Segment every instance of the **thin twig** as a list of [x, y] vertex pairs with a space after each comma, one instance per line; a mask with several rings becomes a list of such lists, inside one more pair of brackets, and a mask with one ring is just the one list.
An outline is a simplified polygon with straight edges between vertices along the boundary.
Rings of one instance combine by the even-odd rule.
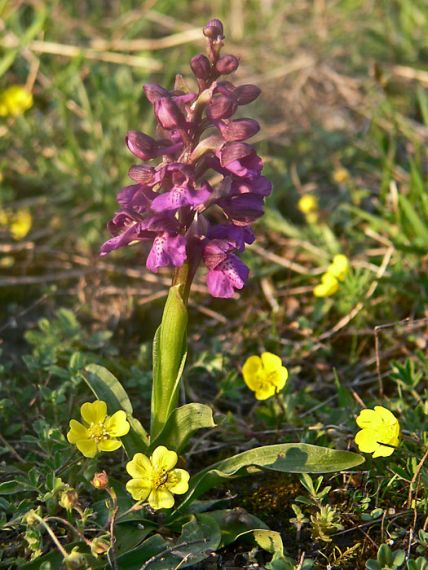
[[413, 476], [410, 482], [408, 497], [407, 506], [409, 509], [411, 508], [413, 491], [413, 486], [415, 483], [425, 462], [428, 457], [428, 450], [426, 450], [426, 451], [420, 462], [418, 464], [416, 468]]

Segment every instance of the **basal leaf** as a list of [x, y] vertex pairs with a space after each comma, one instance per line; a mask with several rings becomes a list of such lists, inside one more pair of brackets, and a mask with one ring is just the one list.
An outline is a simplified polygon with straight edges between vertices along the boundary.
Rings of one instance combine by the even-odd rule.
[[157, 438], [171, 413], [177, 407], [179, 384], [187, 355], [186, 351], [187, 339], [187, 310], [180, 293], [180, 286], [172, 286], [170, 290], [165, 306], [161, 324], [156, 333], [153, 346], [153, 380], [151, 410], [151, 436], [153, 440]]
[[182, 450], [190, 437], [199, 429], [215, 427], [211, 408], [203, 404], [191, 403], [193, 404], [187, 404], [175, 409], [170, 415], [163, 429], [157, 438], [153, 442], [150, 447], [153, 449], [159, 445], [165, 445], [168, 449], [172, 449], [178, 452]]
[[260, 468], [288, 473], [315, 473], [336, 472], [358, 466], [364, 462], [364, 458], [358, 454], [346, 451], [340, 451], [308, 444], [298, 443], [296, 444], [280, 444], [261, 447], [244, 452], [224, 460], [204, 469], [190, 479], [189, 490], [183, 501], [176, 511], [177, 513], [183, 509], [192, 501], [214, 486], [220, 484], [222, 480], [249, 474], [253, 468]]

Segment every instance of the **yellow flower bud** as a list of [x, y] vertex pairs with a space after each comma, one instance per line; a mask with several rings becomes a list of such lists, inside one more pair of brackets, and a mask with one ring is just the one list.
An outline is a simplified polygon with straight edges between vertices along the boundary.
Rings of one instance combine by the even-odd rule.
[[59, 501], [60, 506], [61, 506], [69, 512], [77, 505], [78, 505], [78, 493], [73, 489], [68, 489], [62, 493], [60, 498]]

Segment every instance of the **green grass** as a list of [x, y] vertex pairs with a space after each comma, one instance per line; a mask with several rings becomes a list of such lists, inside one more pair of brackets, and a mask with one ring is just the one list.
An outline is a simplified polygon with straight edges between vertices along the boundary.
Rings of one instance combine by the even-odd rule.
[[[57, 2], [42, 2], [0, 2], [0, 15], [4, 24], [0, 42], [0, 88], [34, 79], [32, 109], [17, 118], [0, 118], [0, 208], [29, 208], [34, 221], [25, 239], [15, 242], [3, 226], [0, 232], [0, 297], [0, 567], [55, 568], [62, 564], [53, 541], [43, 528], [24, 516], [30, 510], [74, 524], [88, 538], [104, 534], [105, 496], [89, 484], [94, 472], [104, 469], [123, 483], [124, 456], [82, 462], [65, 439], [69, 419], [78, 416], [79, 404], [92, 398], [79, 373], [89, 362], [107, 366], [125, 385], [138, 415], [147, 422], [149, 412], [151, 338], [160, 319], [167, 274], [155, 279], [144, 271], [144, 255], [134, 249], [99, 260], [98, 248], [107, 235], [105, 224], [116, 209], [115, 194], [125, 184], [132, 159], [123, 142], [127, 129], [152, 130], [151, 110], [141, 91], [148, 81], [172, 87], [175, 73], [189, 74], [188, 58], [204, 44], [192, 42], [165, 49], [147, 49], [128, 54], [142, 59], [139, 65], [119, 64], [99, 59], [64, 56], [64, 45], [87, 47], [98, 40], [156, 39], [201, 26], [209, 17], [223, 17], [230, 50], [241, 56], [240, 81], [253, 78], [264, 90], [251, 112], [264, 123], [259, 144], [274, 188], [265, 216], [257, 225], [257, 249], [245, 253], [253, 277], [238, 300], [224, 302], [195, 290], [190, 308], [190, 352], [182, 398], [212, 404], [220, 428], [193, 443], [188, 466], [193, 471], [248, 445], [298, 441], [354, 450], [355, 418], [362, 406], [384, 405], [399, 417], [404, 441], [389, 459], [367, 459], [362, 470], [318, 479], [266, 475], [231, 486], [234, 507], [245, 508], [281, 532], [289, 559], [281, 568], [385, 568], [423, 569], [428, 541], [428, 466], [420, 463], [428, 444], [427, 375], [428, 238], [427, 159], [428, 119], [427, 74], [428, 2], [424, 0], [301, 2], [284, 1], [146, 2]], [[257, 403], [244, 384], [239, 370], [247, 356], [267, 350], [280, 354], [291, 373], [281, 401]], [[350, 258], [353, 270], [334, 297], [316, 300], [311, 292], [334, 254], [341, 252]], [[244, 568], [268, 560], [252, 543], [243, 541], [212, 559], [223, 565], [233, 562]], [[308, 225], [297, 207], [298, 198], [307, 191], [317, 195], [320, 207], [318, 223]], [[77, 538], [58, 519], [51, 526], [68, 552]], [[82, 513], [61, 507], [62, 493], [76, 488]], [[128, 547], [144, 535], [129, 531]], [[47, 54], [47, 42], [57, 43], [56, 54]], [[334, 176], [343, 167], [347, 178], [339, 183]], [[226, 487], [210, 498], [224, 498]]]

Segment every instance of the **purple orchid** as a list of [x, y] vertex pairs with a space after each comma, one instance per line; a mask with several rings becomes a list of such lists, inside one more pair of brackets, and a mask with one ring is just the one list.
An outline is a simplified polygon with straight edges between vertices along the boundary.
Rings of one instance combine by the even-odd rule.
[[[150, 242], [151, 247], [146, 264], [149, 270], [156, 272], [162, 267], [179, 267], [188, 264], [190, 280], [201, 262], [207, 267], [207, 287], [214, 297], [228, 298], [233, 296], [235, 291], [243, 288], [248, 278], [249, 270], [238, 256], [255, 238], [250, 225], [263, 215], [264, 200], [271, 192], [271, 182], [261, 175], [263, 164], [255, 149], [245, 142], [260, 130], [258, 122], [251, 118], [231, 118], [239, 108], [252, 102], [261, 94], [257, 86], [249, 84], [237, 86], [224, 76], [230, 76], [239, 67], [239, 59], [232, 54], [220, 55], [224, 40], [223, 24], [214, 18], [204, 27], [203, 32], [208, 41], [208, 53], [195, 55], [191, 60], [190, 67], [195, 77], [196, 89], [189, 89], [181, 76], [177, 76], [176, 84], [172, 92], [156, 84], [147, 84], [144, 89], [147, 98], [152, 105], [157, 124], [157, 139], [138, 131], [130, 131], [125, 139], [128, 149], [143, 163], [132, 166], [128, 175], [134, 183], [118, 192], [117, 200], [121, 208], [108, 225], [112, 238], [105, 242], [101, 249], [101, 255], [137, 242]], [[210, 180], [214, 172], [217, 178], [215, 186]], [[143, 164], [148, 161], [155, 161], [151, 165]]]

